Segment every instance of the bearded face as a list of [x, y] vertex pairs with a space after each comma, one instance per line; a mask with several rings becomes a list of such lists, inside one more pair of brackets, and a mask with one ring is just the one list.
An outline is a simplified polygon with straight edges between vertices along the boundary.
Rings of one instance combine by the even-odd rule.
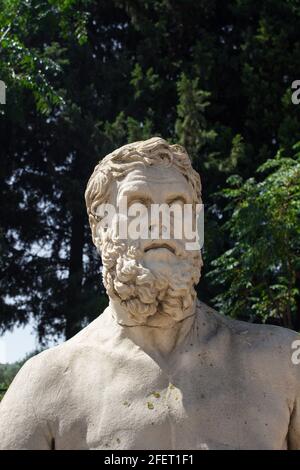
[[[129, 237], [123, 241], [117, 238], [113, 227], [108, 227], [107, 231], [101, 235], [101, 252], [103, 267], [103, 280], [108, 294], [111, 299], [117, 300], [127, 313], [129, 318], [138, 324], [145, 324], [153, 317], [169, 316], [177, 322], [193, 313], [196, 296], [195, 286], [199, 281], [202, 262], [200, 250], [190, 251], [185, 249], [185, 239], [163, 239], [160, 225], [158, 232], [159, 236], [155, 239], [151, 238], [134, 240]], [[191, 189], [183, 175], [174, 168], [164, 168], [163, 174], [157, 167], [144, 167], [146, 168], [133, 171], [118, 183], [112, 202], [118, 205], [126, 195], [129, 208], [131, 203], [140, 203], [148, 207], [152, 204], [173, 204], [175, 200], [184, 203], [191, 203], [193, 194]]]

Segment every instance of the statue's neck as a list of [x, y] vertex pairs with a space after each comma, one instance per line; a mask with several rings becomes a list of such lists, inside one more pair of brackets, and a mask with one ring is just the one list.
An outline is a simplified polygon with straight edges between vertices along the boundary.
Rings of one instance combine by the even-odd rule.
[[128, 337], [142, 349], [149, 354], [156, 354], [166, 356], [173, 352], [176, 348], [180, 346], [187, 336], [191, 329], [195, 321], [196, 301], [189, 313], [179, 321], [174, 319], [169, 316], [156, 314], [149, 318], [145, 324], [138, 324], [135, 320], [131, 318], [127, 311], [122, 307], [118, 301], [111, 299], [109, 307], [114, 318], [122, 328], [124, 334]]

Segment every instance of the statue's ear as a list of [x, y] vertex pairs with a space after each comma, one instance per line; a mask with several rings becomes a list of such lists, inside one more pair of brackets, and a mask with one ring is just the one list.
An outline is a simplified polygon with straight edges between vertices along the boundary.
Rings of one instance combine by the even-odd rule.
[[97, 238], [93, 238], [93, 242], [100, 256], [102, 256], [102, 242], [100, 237], [95, 237]]
[[92, 238], [94, 244], [99, 252], [101, 253], [101, 234], [99, 230], [99, 225], [96, 217], [92, 214], [90, 214], [89, 217], [89, 222], [91, 230]]

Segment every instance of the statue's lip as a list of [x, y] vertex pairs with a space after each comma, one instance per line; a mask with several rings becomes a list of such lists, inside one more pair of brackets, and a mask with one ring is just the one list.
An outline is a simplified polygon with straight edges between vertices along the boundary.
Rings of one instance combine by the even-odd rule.
[[176, 246], [174, 246], [171, 244], [165, 242], [157, 241], [158, 242], [153, 242], [148, 245], [144, 248], [144, 251], [145, 253], [151, 250], [156, 249], [163, 248], [167, 249], [172, 253], [175, 255], [176, 255]]

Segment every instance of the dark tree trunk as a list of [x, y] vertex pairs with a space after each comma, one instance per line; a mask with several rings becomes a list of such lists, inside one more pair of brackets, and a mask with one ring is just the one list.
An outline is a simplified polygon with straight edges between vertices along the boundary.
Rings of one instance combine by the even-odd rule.
[[84, 235], [84, 212], [78, 210], [73, 213], [71, 225], [71, 237], [70, 252], [69, 273], [67, 297], [66, 320], [65, 335], [67, 340], [68, 339], [75, 335], [81, 328], [81, 316], [80, 307], [82, 285], [83, 273], [83, 257]]

